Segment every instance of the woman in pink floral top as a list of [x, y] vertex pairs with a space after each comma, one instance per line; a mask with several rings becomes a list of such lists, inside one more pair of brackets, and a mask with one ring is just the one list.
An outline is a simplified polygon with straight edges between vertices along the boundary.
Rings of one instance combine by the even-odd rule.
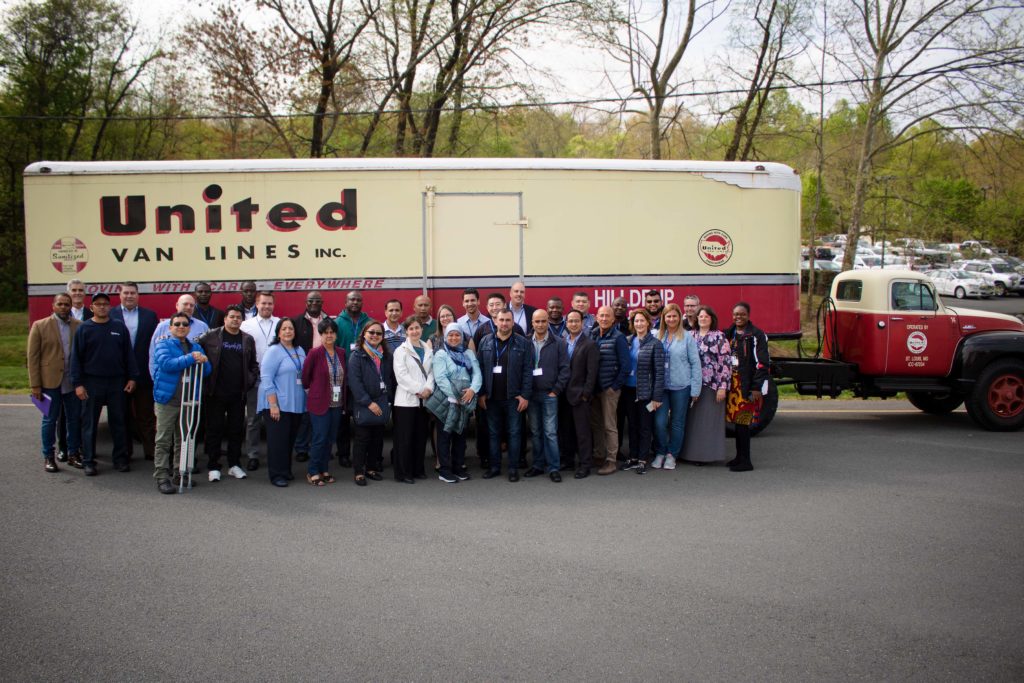
[[697, 328], [691, 331], [696, 340], [701, 363], [702, 385], [700, 397], [688, 413], [682, 460], [700, 465], [712, 462], [723, 462], [726, 458], [725, 421], [725, 401], [732, 377], [732, 355], [728, 340], [718, 327], [718, 319], [713, 309], [705, 305], [697, 310]]

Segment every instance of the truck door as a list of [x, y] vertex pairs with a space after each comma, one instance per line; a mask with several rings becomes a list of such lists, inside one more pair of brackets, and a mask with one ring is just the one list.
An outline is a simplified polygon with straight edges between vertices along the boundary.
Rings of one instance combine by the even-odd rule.
[[918, 280], [893, 280], [890, 284], [890, 306], [888, 347], [886, 361], [886, 375], [944, 376], [950, 368], [959, 333], [955, 316], [940, 308], [931, 285]]
[[470, 278], [499, 278], [504, 287], [515, 277], [522, 277], [524, 273], [523, 232], [526, 222], [522, 215], [522, 193], [452, 193], [436, 192], [429, 188], [423, 194], [424, 218], [423, 232], [424, 236], [424, 288], [464, 287], [474, 283]]

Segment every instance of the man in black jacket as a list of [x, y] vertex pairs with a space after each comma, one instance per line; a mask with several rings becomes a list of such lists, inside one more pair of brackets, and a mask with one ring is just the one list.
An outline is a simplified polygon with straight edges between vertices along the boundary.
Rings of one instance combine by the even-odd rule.
[[204, 322], [210, 330], [224, 325], [224, 314], [219, 310], [210, 304], [212, 296], [212, 289], [210, 284], [205, 282], [201, 282], [195, 285], [194, 292], [194, 296], [196, 300], [196, 305], [194, 309], [194, 317], [198, 318]]
[[76, 331], [72, 348], [71, 377], [78, 398], [84, 402], [82, 431], [83, 465], [86, 476], [95, 476], [98, 472], [95, 461], [96, 435], [100, 412], [106, 405], [108, 423], [113, 439], [112, 459], [116, 470], [123, 472], [130, 471], [127, 451], [124, 412], [124, 393], [133, 393], [139, 373], [128, 330], [122, 322], [109, 319], [110, 301], [108, 294], [98, 292], [92, 299], [92, 318], [81, 324]]
[[154, 409], [153, 384], [148, 365], [149, 348], [154, 333], [159, 323], [159, 319], [155, 311], [139, 306], [138, 285], [134, 282], [125, 282], [120, 287], [120, 305], [111, 309], [110, 318], [124, 323], [129, 332], [136, 363], [139, 373], [135, 390], [125, 395], [126, 407], [126, 422], [128, 434], [127, 444], [128, 458], [131, 459], [133, 452], [133, 437], [141, 442], [145, 460], [153, 460], [155, 448], [156, 420]]
[[575, 455], [576, 461], [575, 479], [581, 479], [589, 476], [593, 460], [592, 438], [590, 420], [591, 404], [597, 384], [600, 360], [598, 347], [584, 330], [584, 315], [578, 310], [574, 309], [565, 317], [568, 335], [566, 341], [569, 360], [569, 379], [563, 398], [567, 407], [562, 414], [568, 416], [568, 421], [563, 421], [560, 430], [564, 435], [565, 451], [562, 459], [571, 465]]
[[533, 449], [533, 465], [524, 473], [524, 477], [533, 477], [547, 472], [552, 482], [561, 482], [558, 439], [558, 399], [565, 389], [569, 378], [569, 366], [566, 342], [550, 330], [548, 311], [538, 309], [534, 312], [532, 320], [533, 334], [528, 338], [535, 352], [532, 372], [533, 394], [528, 407]]
[[508, 478], [510, 482], [519, 481], [518, 461], [521, 451], [522, 413], [527, 410], [532, 390], [533, 349], [525, 337], [513, 333], [514, 324], [511, 310], [505, 309], [498, 313], [495, 321], [497, 330], [495, 334], [484, 337], [481, 342], [478, 354], [484, 383], [477, 402], [488, 412], [490, 468], [482, 477], [488, 479], [499, 475], [501, 470], [501, 439], [507, 432], [509, 457]]
[[245, 315], [240, 305], [230, 305], [225, 312], [224, 325], [209, 331], [198, 340], [211, 364], [213, 370], [204, 385], [206, 432], [205, 450], [208, 460], [209, 482], [221, 481], [220, 459], [223, 439], [227, 437], [228, 446], [227, 451], [228, 474], [237, 479], [244, 479], [247, 475], [240, 465], [245, 426], [246, 392], [259, 381], [259, 367], [256, 361], [255, 339], [240, 329]]

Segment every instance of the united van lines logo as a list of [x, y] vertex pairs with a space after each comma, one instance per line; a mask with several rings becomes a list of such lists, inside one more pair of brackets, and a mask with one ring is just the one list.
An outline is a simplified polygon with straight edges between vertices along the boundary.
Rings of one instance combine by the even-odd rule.
[[712, 229], [702, 234], [698, 241], [698, 252], [701, 259], [708, 265], [715, 267], [723, 265], [730, 259], [733, 252], [733, 242], [729, 235], [722, 230]]
[[909, 333], [907, 340], [907, 348], [910, 353], [916, 355], [920, 355], [926, 350], [928, 341], [926, 336], [923, 332], [917, 331]]
[[74, 274], [82, 271], [88, 263], [89, 254], [86, 245], [80, 240], [74, 237], [62, 237], [51, 246], [50, 253], [51, 263], [56, 270], [62, 274]]

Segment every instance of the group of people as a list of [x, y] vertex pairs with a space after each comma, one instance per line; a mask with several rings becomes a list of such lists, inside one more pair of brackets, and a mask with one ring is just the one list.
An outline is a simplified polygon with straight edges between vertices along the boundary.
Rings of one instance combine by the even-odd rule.
[[210, 483], [228, 476], [242, 480], [260, 467], [261, 430], [266, 433], [266, 469], [271, 484], [283, 488], [293, 480], [292, 461], [305, 463], [307, 484], [320, 488], [336, 481], [330, 463], [349, 468], [358, 487], [383, 479], [385, 433], [392, 429], [391, 465], [395, 481], [412, 484], [427, 477], [426, 448], [430, 444], [436, 476], [446, 484], [468, 480], [467, 430], [476, 422], [476, 450], [485, 479], [547, 476], [556, 483], [567, 470], [577, 479], [629, 470], [674, 469], [679, 461], [702, 464], [726, 461], [725, 422], [734, 424], [737, 456], [726, 463], [732, 471], [751, 471], [750, 433], [769, 385], [767, 336], [750, 321], [750, 305], [740, 301], [732, 308], [732, 325], [722, 331], [715, 311], [688, 294], [682, 305], [663, 305], [658, 290], [645, 292], [643, 306], [630, 311], [621, 297], [591, 314], [587, 292], [574, 293], [568, 311], [560, 297], [551, 297], [543, 309], [527, 305], [525, 283], [487, 295], [483, 311], [477, 289], [463, 290], [461, 316], [448, 304], [434, 310], [429, 296], [416, 296], [408, 318], [399, 299], [387, 300], [382, 321], [364, 312], [362, 292], [349, 291], [344, 308], [334, 319], [323, 312], [323, 295], [309, 291], [301, 315], [275, 317], [275, 294], [244, 282], [239, 302], [220, 310], [211, 306], [212, 288], [205, 282], [178, 298], [175, 313], [161, 322], [154, 311], [141, 307], [136, 283], [122, 283], [117, 307], [106, 293], [95, 293], [87, 309], [84, 284], [77, 279], [53, 299], [53, 314], [32, 324], [27, 344], [31, 392], [44, 408], [41, 449], [46, 472], [59, 472], [58, 460], [96, 476], [96, 430], [101, 410], [106, 406], [116, 471], [130, 471], [134, 441], [140, 443], [161, 493], [174, 493], [182, 484], [180, 417], [184, 406], [201, 405], [201, 428]]

